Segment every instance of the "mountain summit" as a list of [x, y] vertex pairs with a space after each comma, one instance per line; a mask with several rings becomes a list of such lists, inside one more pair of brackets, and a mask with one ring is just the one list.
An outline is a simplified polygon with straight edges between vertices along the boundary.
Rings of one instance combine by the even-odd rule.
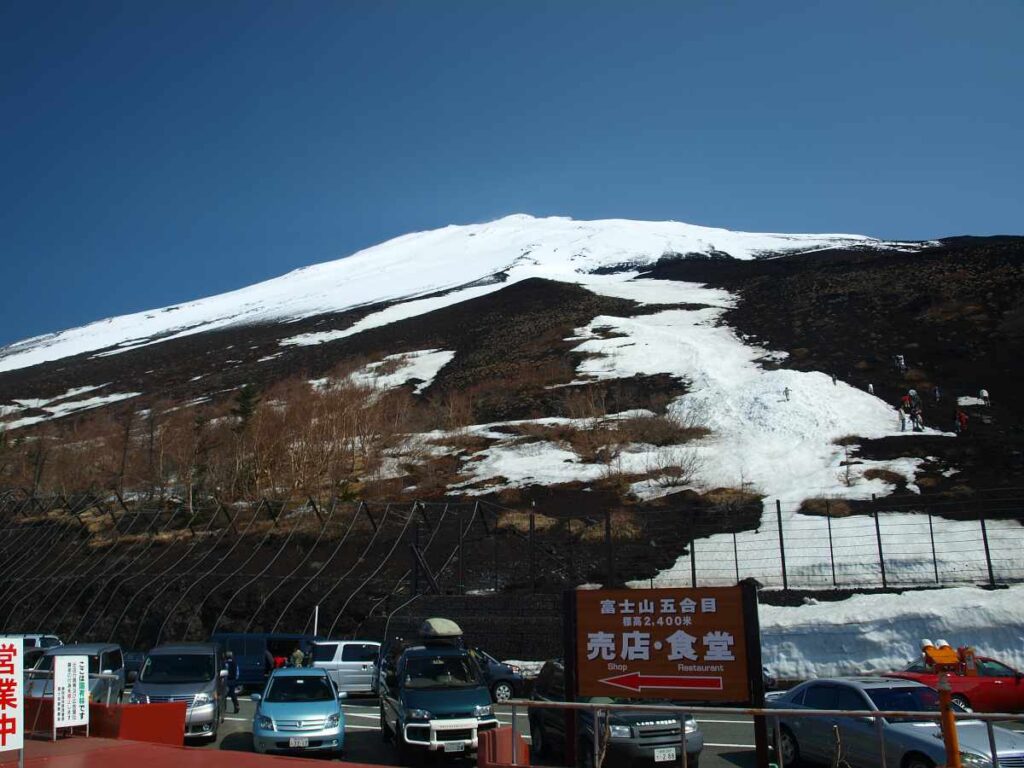
[[506, 284], [533, 277], [573, 282], [576, 276], [611, 270], [626, 271], [649, 266], [666, 257], [715, 256], [744, 260], [832, 248], [908, 248], [913, 244], [887, 242], [859, 235], [772, 234], [737, 232], [673, 222], [647, 222], [617, 219], [579, 222], [565, 217], [538, 218], [518, 213], [489, 223], [454, 226], [402, 236], [333, 261], [299, 269], [285, 275], [235, 291], [159, 309], [107, 319], [65, 331], [27, 339], [0, 349], [0, 373], [86, 353], [116, 354], [159, 342], [212, 330], [248, 324], [293, 320], [380, 303], [395, 302], [490, 282], [490, 289], [477, 285], [473, 295], [481, 295]]

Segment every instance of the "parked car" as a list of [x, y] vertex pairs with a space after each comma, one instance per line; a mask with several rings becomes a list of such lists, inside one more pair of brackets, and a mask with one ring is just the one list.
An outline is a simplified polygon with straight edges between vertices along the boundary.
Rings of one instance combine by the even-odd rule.
[[63, 644], [59, 637], [51, 634], [31, 633], [29, 634], [22, 634], [24, 649], [41, 648], [46, 649], [59, 646]]
[[370, 693], [374, 692], [373, 681], [374, 666], [380, 651], [380, 642], [361, 641], [319, 641], [312, 644], [312, 666], [326, 670], [338, 689], [347, 693]]
[[92, 643], [56, 646], [46, 649], [33, 668], [33, 672], [28, 676], [30, 680], [26, 690], [26, 695], [33, 697], [53, 696], [53, 676], [54, 660], [56, 656], [78, 655], [87, 657], [89, 680], [89, 692], [91, 701], [116, 703], [120, 701], [125, 687], [125, 673], [123, 655], [120, 646], [115, 644]]
[[238, 667], [238, 685], [249, 689], [262, 690], [274, 665], [269, 662], [269, 658], [288, 659], [297, 646], [308, 656], [311, 652], [313, 643], [319, 639], [311, 635], [284, 633], [215, 633], [209, 641], [219, 644], [223, 651], [232, 651]]
[[[769, 700], [766, 705], [771, 708], [792, 709], [899, 711], [933, 713], [938, 711], [938, 692], [920, 683], [883, 677], [848, 677], [807, 681]], [[780, 750], [784, 766], [797, 765], [800, 761], [847, 764], [853, 768], [875, 768], [882, 764], [879, 737], [874, 719], [841, 716], [805, 717], [780, 716]], [[939, 723], [925, 716], [918, 718], [883, 719], [881, 727], [887, 765], [903, 768], [933, 768], [947, 763]], [[991, 766], [991, 758], [986, 727], [981, 721], [958, 720], [957, 728], [963, 765], [974, 767]], [[1024, 735], [996, 726], [996, 748], [1002, 765], [1024, 765]]]
[[124, 651], [124, 658], [127, 683], [134, 683], [136, 680], [145, 660], [146, 654], [140, 651]]
[[461, 643], [434, 640], [406, 647], [398, 654], [382, 655], [379, 678], [380, 718], [382, 737], [395, 743], [400, 764], [409, 764], [415, 752], [463, 753], [477, 749], [479, 732], [497, 727], [498, 722], [494, 716], [490, 692], [477, 666]]
[[472, 659], [476, 662], [491, 693], [493, 701], [497, 703], [504, 702], [522, 693], [524, 678], [519, 668], [499, 661], [483, 650], [471, 647], [468, 651]]
[[186, 703], [185, 736], [216, 738], [224, 712], [226, 671], [220, 647], [213, 643], [179, 643], [159, 646], [150, 650], [130, 694], [129, 703], [136, 704], [182, 702]]
[[[976, 657], [976, 676], [953, 672], [948, 676], [952, 689], [954, 701], [968, 711], [991, 712], [1011, 712], [1024, 711], [1024, 674], [1001, 662], [987, 657]], [[935, 688], [938, 683], [938, 674], [928, 667], [922, 659], [912, 663], [900, 672], [888, 673], [887, 677], [913, 680]]]
[[253, 721], [253, 740], [255, 751], [259, 753], [277, 752], [342, 753], [344, 746], [345, 717], [340, 702], [347, 694], [338, 690], [326, 670], [313, 668], [281, 668], [273, 671], [262, 694], [252, 694], [251, 698], [257, 705]]
[[[687, 764], [690, 768], [697, 768], [703, 747], [703, 735], [695, 719], [674, 706], [663, 713], [612, 711], [599, 721], [598, 734], [608, 733], [608, 739], [604, 745], [606, 757], [605, 765], [624, 766], [656, 765], [660, 763], [681, 764], [682, 737], [685, 733]], [[566, 710], [530, 707], [529, 714], [532, 755], [539, 757], [552, 753], [566, 754]], [[545, 663], [534, 685], [532, 700], [557, 702], [566, 701], [564, 664], [559, 659]], [[576, 715], [576, 727], [578, 764], [589, 768], [593, 767], [594, 716], [589, 712], [580, 711]], [[605, 697], [590, 697], [581, 700], [604, 704], [670, 704], [662, 701], [617, 700]]]

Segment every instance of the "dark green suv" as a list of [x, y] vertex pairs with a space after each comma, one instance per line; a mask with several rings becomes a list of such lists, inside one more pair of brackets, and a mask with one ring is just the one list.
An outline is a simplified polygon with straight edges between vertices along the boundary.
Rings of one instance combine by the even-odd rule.
[[490, 691], [481, 677], [479, 669], [465, 648], [457, 645], [424, 643], [407, 647], [399, 654], [382, 653], [378, 681], [381, 729], [384, 739], [394, 741], [399, 754], [399, 762], [406, 764], [414, 752], [465, 753], [477, 749], [479, 732], [497, 727], [498, 723], [493, 713]]
[[[684, 733], [688, 768], [697, 768], [703, 745], [703, 736], [694, 717], [676, 710], [661, 712], [613, 712], [599, 720], [600, 747], [606, 751], [604, 765], [625, 768], [636, 766], [678, 766], [682, 764], [682, 747]], [[540, 756], [550, 752], [564, 752], [566, 745], [566, 710], [531, 707], [529, 711], [530, 730], [533, 755]], [[546, 662], [536, 681], [532, 697], [534, 701], [565, 701], [565, 676], [563, 663], [557, 660]], [[577, 764], [589, 768], [594, 765], [594, 717], [590, 712], [580, 711], [577, 715]], [[582, 701], [605, 704], [668, 704], [662, 701], [615, 700], [608, 698], [589, 698]]]

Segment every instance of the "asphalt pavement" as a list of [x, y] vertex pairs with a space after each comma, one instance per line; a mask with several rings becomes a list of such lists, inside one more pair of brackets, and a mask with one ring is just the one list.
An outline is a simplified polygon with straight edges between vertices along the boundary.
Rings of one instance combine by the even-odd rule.
[[[706, 716], [698, 719], [705, 741], [705, 747], [700, 760], [700, 768], [753, 768], [755, 764], [753, 723], [750, 718], [724, 714], [720, 716]], [[346, 744], [344, 759], [358, 762], [398, 767], [394, 746], [382, 741], [379, 726], [379, 704], [375, 697], [355, 697], [344, 702], [346, 722]], [[240, 697], [240, 713], [227, 715], [215, 742], [207, 743], [189, 741], [190, 745], [206, 749], [252, 751], [252, 719], [256, 705], [246, 697]], [[440, 756], [435, 764], [463, 768], [476, 764], [474, 759], [445, 759]], [[512, 723], [509, 707], [498, 707], [498, 720], [506, 726]], [[517, 715], [519, 731], [528, 739], [528, 725], [525, 713], [520, 711]], [[1024, 722], [1002, 723], [1024, 733]]]

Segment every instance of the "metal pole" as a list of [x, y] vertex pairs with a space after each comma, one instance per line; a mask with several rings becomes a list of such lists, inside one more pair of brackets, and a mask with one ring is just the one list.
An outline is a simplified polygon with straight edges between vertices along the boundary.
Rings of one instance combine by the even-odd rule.
[[781, 502], [777, 498], [776, 505], [778, 532], [782, 573], [783, 587], [784, 590], [788, 590], [788, 582], [785, 553], [784, 538], [781, 510]]
[[993, 728], [993, 722], [990, 720], [985, 721], [987, 733], [991, 756], [991, 762], [992, 768], [999, 768], [999, 761], [996, 748], [995, 734]]
[[773, 722], [774, 738], [774, 752], [775, 762], [778, 768], [785, 768], [784, 763], [781, 746], [781, 734], [780, 719], [776, 717]]
[[696, 567], [696, 557], [694, 540], [692, 537], [689, 544], [691, 567], [691, 587], [696, 588], [697, 584]]
[[874, 522], [876, 531], [877, 546], [882, 583], [883, 588], [887, 588], [887, 581], [882, 544], [879, 519], [877, 511], [873, 511]]
[[599, 729], [601, 710], [595, 710], [593, 714], [594, 715], [592, 723], [593, 739], [593, 764], [594, 768], [598, 768], [601, 764], [599, 758]]
[[883, 723], [882, 718], [876, 717], [874, 720], [875, 727], [879, 742], [880, 750], [880, 768], [887, 768], [887, 764]]
[[464, 563], [464, 533], [461, 507], [458, 512], [458, 584], [459, 594], [465, 594]]
[[319, 604], [316, 604], [314, 609], [313, 632], [314, 637], [318, 635]]
[[937, 564], [937, 560], [933, 525], [932, 514], [928, 512], [928, 519], [931, 548], [933, 559], [933, 563], [935, 582], [937, 585], [939, 582], [939, 574]]
[[512, 765], [517, 767], [518, 763], [517, 735], [518, 733], [517, 720], [517, 707], [515, 703], [511, 703], [512, 730]]
[[681, 729], [681, 768], [688, 768], [688, 757], [686, 747], [686, 721], [685, 717], [680, 721]]
[[611, 514], [610, 509], [606, 509], [605, 514], [605, 539], [607, 567], [607, 586], [613, 585], [615, 580], [614, 569], [614, 555], [612, 543], [611, 526]]
[[740, 578], [739, 573], [738, 556], [737, 539], [736, 534], [734, 531], [732, 534], [734, 554], [735, 577], [738, 584]]
[[826, 517], [830, 555], [831, 570], [832, 576], [833, 586], [837, 587], [837, 581], [832, 532], [830, 508], [828, 500], [826, 500]]
[[531, 589], [532, 592], [536, 592], [536, 580], [535, 527], [535, 513], [531, 511], [529, 518], [529, 570]]
[[985, 518], [981, 515], [980, 521], [982, 536], [990, 586], [995, 586], [995, 581], [989, 543]]

